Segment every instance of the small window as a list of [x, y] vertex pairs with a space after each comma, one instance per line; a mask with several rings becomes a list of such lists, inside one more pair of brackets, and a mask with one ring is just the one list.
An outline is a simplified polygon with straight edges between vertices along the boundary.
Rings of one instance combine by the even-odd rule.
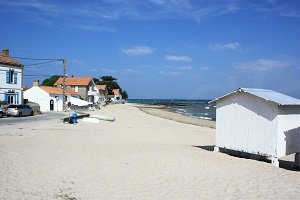
[[13, 70], [15, 69], [11, 69], [8, 71], [6, 71], [6, 83], [13, 84], [11, 83], [17, 84], [17, 77], [18, 73], [15, 71]]
[[78, 88], [79, 90], [78, 86], [75, 86], [75, 92], [78, 92]]

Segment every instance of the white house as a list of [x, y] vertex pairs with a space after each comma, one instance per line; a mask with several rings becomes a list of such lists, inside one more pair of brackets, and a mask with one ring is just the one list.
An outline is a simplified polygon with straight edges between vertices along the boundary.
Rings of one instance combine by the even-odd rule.
[[121, 103], [122, 101], [122, 96], [120, 92], [120, 89], [113, 89], [112, 92], [114, 96], [112, 99], [113, 102], [116, 103]]
[[272, 157], [272, 163], [277, 166], [279, 166], [278, 158], [295, 153], [295, 158], [296, 166], [300, 167], [300, 100], [271, 90], [244, 88], [240, 88], [230, 93], [214, 100], [211, 102], [216, 102], [216, 145], [215, 150], [217, 151], [221, 148], [230, 149], [254, 154]]
[[3, 49], [0, 53], [0, 101], [5, 102], [9, 104], [21, 104], [23, 100], [22, 90], [23, 80], [23, 64], [9, 56], [9, 50], [7, 49]]
[[[61, 88], [45, 86], [39, 86], [38, 84], [34, 84], [31, 88], [25, 91], [24, 92], [24, 99], [27, 99], [28, 101], [37, 103], [40, 105], [40, 109], [42, 112], [47, 111], [63, 111], [63, 91]], [[68, 89], [67, 90], [66, 88], [65, 93], [66, 102], [70, 102], [72, 105], [83, 106], [88, 105], [88, 102], [80, 99], [78, 93]]]
[[[92, 77], [72, 77], [74, 76], [65, 78], [65, 82], [66, 88], [67, 88], [76, 92], [80, 95], [80, 98], [93, 104], [94, 103], [96, 103], [95, 97], [97, 96], [97, 91], [95, 88], [95, 84]], [[54, 87], [58, 87], [61, 88], [63, 83], [63, 77], [61, 77], [54, 83]]]
[[97, 91], [97, 95], [95, 97], [95, 102], [98, 103], [102, 103], [106, 101], [108, 97], [107, 94], [108, 96], [108, 90], [106, 85], [95, 85], [95, 90]]

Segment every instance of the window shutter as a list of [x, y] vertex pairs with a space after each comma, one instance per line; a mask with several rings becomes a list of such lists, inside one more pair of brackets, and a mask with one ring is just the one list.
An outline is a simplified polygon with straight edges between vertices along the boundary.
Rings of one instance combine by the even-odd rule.
[[10, 81], [9, 78], [10, 80], [10, 75], [9, 71], [6, 71], [6, 83], [10, 83]]
[[16, 72], [14, 72], [14, 84], [17, 84], [17, 77], [18, 73]]

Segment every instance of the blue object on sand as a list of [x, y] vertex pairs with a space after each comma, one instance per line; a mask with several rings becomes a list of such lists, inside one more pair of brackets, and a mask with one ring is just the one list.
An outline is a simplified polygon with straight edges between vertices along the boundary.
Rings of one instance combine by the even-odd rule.
[[72, 116], [72, 123], [75, 124], [77, 123], [77, 113], [73, 113]]

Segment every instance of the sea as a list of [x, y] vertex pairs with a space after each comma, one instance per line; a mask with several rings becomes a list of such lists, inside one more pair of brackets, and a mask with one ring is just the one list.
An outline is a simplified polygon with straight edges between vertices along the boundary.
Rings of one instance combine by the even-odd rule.
[[169, 99], [128, 99], [127, 102], [132, 103], [147, 105], [153, 105], [164, 106], [170, 109], [174, 112], [182, 114], [188, 116], [192, 116], [198, 118], [215, 121], [216, 119], [216, 108], [214, 104], [211, 104], [207, 103], [211, 100], [189, 100]]

